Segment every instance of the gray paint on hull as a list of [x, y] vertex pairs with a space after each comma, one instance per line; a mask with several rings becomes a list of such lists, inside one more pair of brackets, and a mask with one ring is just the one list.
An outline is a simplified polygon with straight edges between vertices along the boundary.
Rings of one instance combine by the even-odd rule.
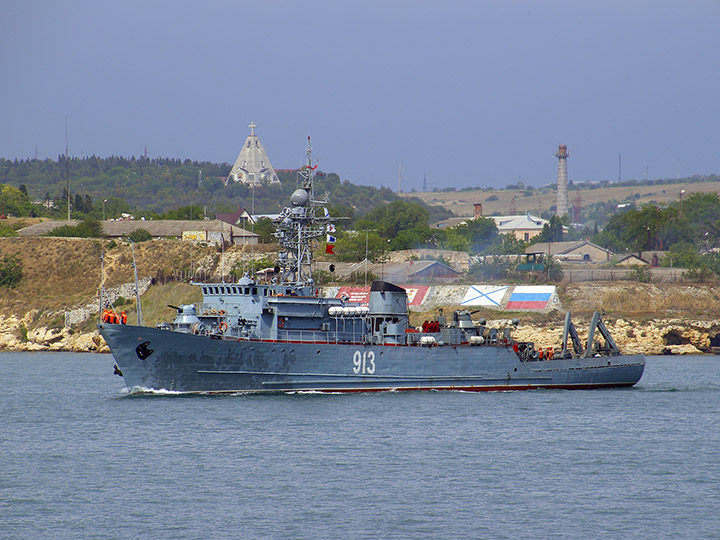
[[[644, 358], [640, 355], [573, 359], [522, 363], [509, 346], [438, 346], [434, 347], [221, 340], [151, 328], [126, 325], [101, 325], [100, 330], [107, 342], [130, 390], [146, 389], [185, 392], [251, 392], [326, 391], [333, 392], [430, 389], [507, 390], [538, 388], [586, 388], [633, 385], [641, 378], [644, 368]], [[152, 353], [142, 360], [136, 352], [136, 347], [144, 342]], [[362, 372], [363, 355], [365, 359], [365, 373]]]

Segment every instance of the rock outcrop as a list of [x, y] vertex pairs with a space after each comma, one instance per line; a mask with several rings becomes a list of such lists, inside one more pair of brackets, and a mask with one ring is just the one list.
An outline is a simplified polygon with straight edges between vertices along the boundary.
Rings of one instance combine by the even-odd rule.
[[[641, 322], [627, 319], [619, 319], [612, 321], [606, 319], [605, 323], [613, 338], [623, 353], [655, 355], [666, 354], [701, 354], [709, 352], [710, 339], [717, 334], [720, 327], [720, 321], [705, 321], [667, 320], [661, 319]], [[557, 347], [562, 339], [562, 326], [544, 324], [540, 325], [521, 325], [514, 333], [515, 340], [535, 342], [536, 346], [549, 347]], [[581, 340], [586, 339], [589, 323], [574, 321]]]
[[14, 316], [4, 318], [0, 315], [0, 350], [31, 351], [60, 351], [83, 352], [109, 352], [107, 345], [97, 331], [89, 332], [79, 332], [68, 327], [60, 328], [51, 328], [39, 327], [28, 330], [33, 318], [31, 313], [20, 319]]

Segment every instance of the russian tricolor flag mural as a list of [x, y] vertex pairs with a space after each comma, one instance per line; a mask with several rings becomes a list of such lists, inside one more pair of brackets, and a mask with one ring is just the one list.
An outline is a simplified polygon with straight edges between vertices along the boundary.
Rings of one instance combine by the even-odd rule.
[[546, 308], [556, 291], [556, 286], [515, 286], [513, 291], [505, 307], [506, 310], [542, 310]]

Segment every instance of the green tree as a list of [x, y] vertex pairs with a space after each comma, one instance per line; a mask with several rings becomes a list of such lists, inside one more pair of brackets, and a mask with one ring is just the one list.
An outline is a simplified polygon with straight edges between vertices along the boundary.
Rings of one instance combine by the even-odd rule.
[[698, 251], [697, 247], [693, 243], [687, 242], [679, 242], [674, 244], [663, 259], [663, 266], [669, 266], [685, 268], [694, 268], [702, 266], [702, 257]]
[[195, 204], [193, 205], [183, 206], [179, 208], [167, 211], [159, 215], [157, 219], [166, 220], [200, 220], [204, 219], [203, 209], [202, 205]]
[[443, 249], [457, 251], [470, 252], [471, 240], [466, 230], [462, 230], [455, 227], [442, 231], [442, 236], [439, 236], [440, 241], [439, 246]]
[[275, 231], [275, 226], [270, 218], [264, 217], [259, 219], [252, 229], [254, 229], [254, 233], [259, 235], [259, 243], [266, 244], [272, 243], [276, 238], [272, 235]]
[[498, 230], [495, 221], [490, 218], [479, 218], [468, 221], [457, 227], [459, 233], [467, 237], [469, 242], [470, 251], [473, 253], [479, 253], [483, 252], [490, 247], [495, 239], [498, 235]]
[[487, 254], [498, 255], [502, 255], [523, 254], [529, 243], [519, 239], [512, 233], [508, 233], [506, 234], [500, 234], [495, 237], [491, 246], [486, 251]]
[[358, 223], [358, 228], [373, 228], [386, 238], [393, 238], [402, 230], [413, 229], [420, 227], [427, 227], [429, 214], [428, 210], [415, 203], [407, 203], [401, 200], [397, 200], [387, 205], [377, 206], [365, 215]]
[[84, 202], [83, 198], [80, 194], [76, 194], [74, 200], [73, 210], [77, 212], [85, 213]]
[[8, 215], [12, 215], [22, 217], [29, 216], [32, 209], [32, 206], [29, 201], [27, 195], [20, 190], [12, 186], [5, 184], [0, 184], [0, 214], [4, 213]]
[[20, 282], [22, 278], [22, 267], [20, 259], [15, 255], [5, 255], [0, 261], [0, 287], [15, 288]]
[[358, 231], [356, 232], [347, 232], [339, 235], [336, 242], [334, 251], [339, 261], [344, 262], [352, 262], [364, 260], [366, 253], [366, 241], [367, 243], [367, 256], [369, 260], [373, 260], [382, 254], [385, 250], [386, 241], [375, 231]]
[[681, 230], [677, 208], [661, 209], [653, 204], [638, 210], [631, 210], [611, 217], [604, 231], [593, 239], [599, 244], [615, 251], [623, 251], [627, 250], [638, 251], [664, 249], [674, 239], [679, 239], [685, 234], [676, 232]]
[[427, 226], [419, 226], [414, 228], [399, 231], [393, 238], [389, 239], [388, 249], [391, 251], [415, 249], [424, 247], [432, 237], [432, 233]]
[[150, 232], [142, 228], [138, 228], [131, 232], [128, 236], [129, 239], [136, 243], [152, 240], [152, 236]]
[[550, 218], [549, 223], [544, 224], [542, 233], [539, 235], [542, 242], [559, 242], [563, 240], [563, 224], [561, 218], [555, 215]]
[[104, 236], [101, 223], [96, 219], [88, 217], [81, 222], [77, 226], [67, 225], [59, 227], [48, 233], [48, 236], [61, 237], [74, 237], [87, 238], [100, 237]]

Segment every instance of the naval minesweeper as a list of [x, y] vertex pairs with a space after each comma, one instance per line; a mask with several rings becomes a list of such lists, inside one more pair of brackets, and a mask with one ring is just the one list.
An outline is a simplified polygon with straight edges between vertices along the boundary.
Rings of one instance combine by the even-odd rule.
[[115, 359], [117, 373], [122, 375], [130, 392], [228, 393], [313, 391], [322, 392], [360, 392], [402, 390], [460, 390], [471, 391], [548, 389], [584, 389], [632, 386], [642, 377], [645, 363], [643, 355], [622, 355], [598, 313], [593, 315], [587, 340], [582, 343], [568, 313], [557, 354], [542, 356], [532, 343], [513, 340], [511, 327], [491, 328], [483, 320], [473, 321], [470, 311], [456, 311], [449, 317], [440, 316], [421, 331], [409, 325], [406, 289], [384, 281], [372, 282], [367, 305], [347, 302], [345, 298], [324, 298], [312, 277], [313, 241], [335, 230], [324, 200], [316, 200], [313, 188], [314, 171], [308, 137], [307, 164], [301, 169], [302, 181], [275, 222], [279, 249], [274, 283], [258, 283], [248, 274], [235, 283], [193, 283], [202, 289], [203, 300], [199, 305], [178, 305], [175, 320], [154, 327], [100, 323], [99, 328]]

